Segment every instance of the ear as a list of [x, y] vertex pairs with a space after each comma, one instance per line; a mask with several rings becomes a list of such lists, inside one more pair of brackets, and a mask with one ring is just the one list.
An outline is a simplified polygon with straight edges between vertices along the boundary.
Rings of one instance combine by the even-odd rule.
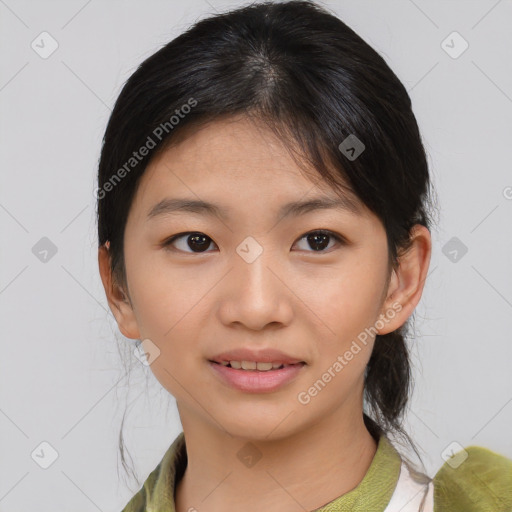
[[109, 242], [108, 241], [98, 249], [98, 260], [100, 275], [107, 298], [109, 306], [116, 320], [121, 333], [127, 338], [136, 339], [140, 339], [140, 334], [133, 309], [127, 293], [113, 280], [110, 264]]
[[[430, 262], [431, 252], [431, 238], [429, 230], [425, 226], [417, 224], [411, 230], [412, 244], [408, 251], [398, 256], [399, 265], [397, 269], [392, 271], [386, 297], [383, 304], [380, 317], [384, 319], [384, 326], [380, 329], [376, 329], [379, 335], [386, 334], [395, 330], [402, 326], [412, 314], [421, 297]], [[394, 315], [389, 314], [394, 311]]]

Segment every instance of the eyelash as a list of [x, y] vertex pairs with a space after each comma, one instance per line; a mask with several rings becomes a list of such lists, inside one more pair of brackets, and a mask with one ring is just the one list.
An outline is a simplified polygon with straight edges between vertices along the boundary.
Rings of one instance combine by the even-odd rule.
[[[162, 246], [168, 250], [175, 250], [187, 254], [201, 254], [206, 253], [211, 251], [196, 252], [190, 251], [182, 251], [179, 249], [172, 248], [172, 243], [176, 241], [177, 239], [185, 237], [189, 235], [203, 235], [207, 238], [214, 242], [209, 236], [201, 232], [187, 232], [181, 233], [174, 235], [163, 242]], [[325, 235], [335, 239], [337, 243], [343, 246], [348, 244], [345, 238], [338, 234], [328, 230], [322, 229], [310, 231], [300, 237], [297, 241], [299, 241], [303, 239], [309, 235], [316, 234]], [[306, 252], [321, 254], [331, 252], [324, 250], [315, 251], [311, 250]]]

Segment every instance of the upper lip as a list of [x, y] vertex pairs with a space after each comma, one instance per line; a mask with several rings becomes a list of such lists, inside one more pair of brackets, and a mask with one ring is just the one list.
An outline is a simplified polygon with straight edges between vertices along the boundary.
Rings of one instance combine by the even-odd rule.
[[278, 362], [284, 364], [293, 364], [305, 362], [301, 359], [290, 356], [278, 350], [269, 348], [267, 349], [255, 350], [244, 348], [239, 348], [233, 350], [220, 353], [210, 359], [212, 361], [219, 363], [223, 361], [241, 361], [268, 362]]

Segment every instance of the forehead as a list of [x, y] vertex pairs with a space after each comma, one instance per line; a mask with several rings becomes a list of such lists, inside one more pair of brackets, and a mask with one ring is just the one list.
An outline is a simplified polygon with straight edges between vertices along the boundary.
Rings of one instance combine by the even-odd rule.
[[[347, 211], [352, 210], [354, 214], [365, 214], [365, 207], [348, 186], [344, 185], [341, 193], [323, 180], [318, 171], [301, 169], [288, 150], [275, 134], [262, 125], [243, 118], [230, 118], [212, 122], [197, 129], [188, 130], [172, 143], [159, 152], [148, 166], [139, 186], [139, 198], [147, 215], [183, 205], [183, 201], [174, 201], [185, 199], [196, 203], [194, 207], [211, 212], [215, 209], [214, 203], [226, 203], [237, 202], [249, 208], [259, 203], [281, 206], [287, 203], [289, 213], [294, 207], [290, 202], [322, 198], [337, 202], [341, 197]], [[227, 214], [227, 208], [221, 213], [222, 205], [218, 204], [217, 213]], [[340, 175], [339, 182], [344, 183]]]
[[[288, 175], [296, 179], [301, 176], [300, 169], [293, 160], [286, 146], [261, 121], [241, 116], [233, 116], [216, 120], [200, 126], [187, 126], [157, 157], [150, 165], [150, 167], [158, 166], [181, 165], [190, 173], [196, 170], [204, 173], [215, 172], [216, 176], [224, 175], [228, 173], [237, 177], [245, 177], [264, 174], [277, 176]], [[313, 170], [309, 170], [312, 175], [316, 174]]]

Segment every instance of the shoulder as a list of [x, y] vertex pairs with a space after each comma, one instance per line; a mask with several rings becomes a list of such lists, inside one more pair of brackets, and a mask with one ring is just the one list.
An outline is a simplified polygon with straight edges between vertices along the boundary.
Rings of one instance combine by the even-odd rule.
[[152, 489], [154, 485], [149, 484], [156, 479], [153, 477], [154, 473], [158, 471], [160, 467], [157, 467], [148, 477], [141, 488], [130, 500], [124, 507], [121, 512], [145, 512], [146, 510], [147, 499], [150, 494]]
[[434, 512], [512, 512], [512, 460], [483, 447], [475, 446], [470, 446], [456, 453], [446, 461], [433, 478], [434, 488]]
[[153, 494], [154, 488], [159, 475], [162, 463], [160, 463], [149, 475], [140, 489], [130, 500], [120, 512], [146, 512], [148, 504]]
[[136, 493], [124, 507], [121, 512], [147, 512], [151, 509], [159, 510], [161, 509], [170, 510], [174, 508], [174, 491], [176, 478], [181, 476], [187, 461], [184, 435], [182, 431], [176, 438], [169, 448], [160, 462], [153, 471], [149, 474], [140, 490]]

